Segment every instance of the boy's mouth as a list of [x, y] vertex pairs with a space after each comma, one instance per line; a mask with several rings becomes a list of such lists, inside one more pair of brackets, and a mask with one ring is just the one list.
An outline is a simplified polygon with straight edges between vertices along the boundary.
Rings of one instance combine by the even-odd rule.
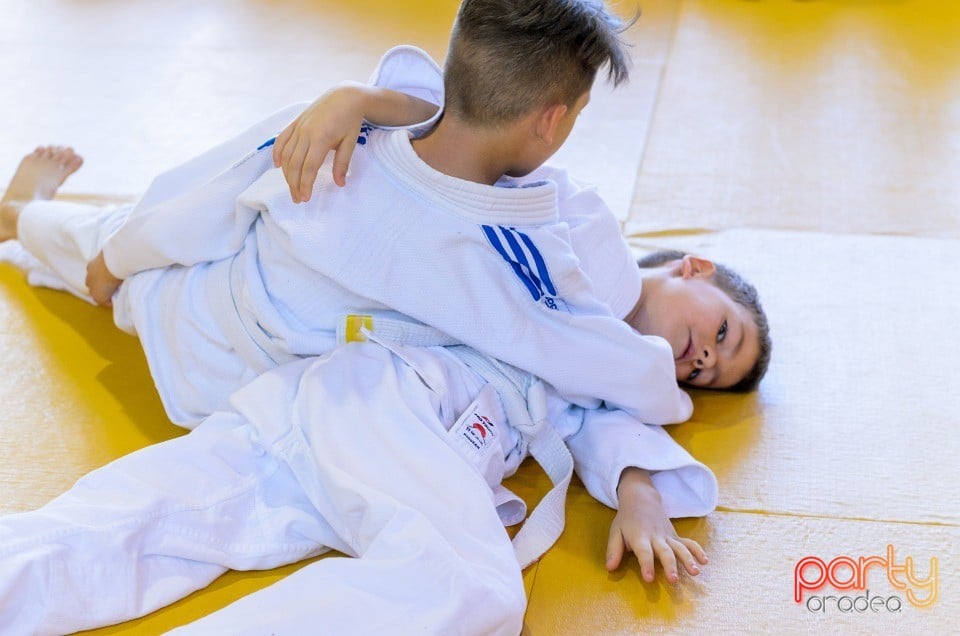
[[692, 354], [694, 347], [693, 342], [692, 335], [690, 335], [687, 347], [684, 350], [678, 359], [680, 361], [686, 361]]

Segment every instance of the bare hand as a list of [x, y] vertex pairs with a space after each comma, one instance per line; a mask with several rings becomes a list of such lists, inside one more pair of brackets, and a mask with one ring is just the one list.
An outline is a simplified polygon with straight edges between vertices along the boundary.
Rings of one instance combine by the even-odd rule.
[[678, 561], [692, 577], [700, 574], [700, 564], [706, 564], [708, 560], [702, 548], [696, 541], [678, 536], [669, 517], [664, 512], [659, 495], [646, 476], [645, 481], [633, 478], [628, 472], [636, 469], [626, 469], [619, 488], [619, 510], [611, 527], [606, 554], [606, 569], [613, 572], [620, 565], [626, 551], [633, 552], [639, 561], [643, 578], [647, 583], [655, 579], [655, 561], [659, 560], [668, 580], [672, 583], [679, 581]]
[[278, 135], [273, 150], [274, 167], [282, 167], [294, 203], [309, 201], [318, 172], [329, 151], [334, 150], [333, 179], [338, 186], [344, 186], [348, 167], [356, 145], [363, 119], [364, 86], [352, 83], [343, 83], [320, 97]]
[[122, 279], [116, 278], [107, 268], [102, 250], [87, 266], [87, 272], [85, 283], [90, 295], [97, 304], [103, 306], [110, 306], [112, 302], [112, 297], [122, 282]]

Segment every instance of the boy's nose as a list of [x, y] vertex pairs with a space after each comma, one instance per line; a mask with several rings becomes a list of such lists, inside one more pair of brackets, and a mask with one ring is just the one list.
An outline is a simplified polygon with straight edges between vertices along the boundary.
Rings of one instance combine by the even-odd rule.
[[699, 354], [695, 362], [698, 368], [711, 368], [715, 366], [716, 362], [716, 357], [715, 352], [708, 347], [706, 347]]

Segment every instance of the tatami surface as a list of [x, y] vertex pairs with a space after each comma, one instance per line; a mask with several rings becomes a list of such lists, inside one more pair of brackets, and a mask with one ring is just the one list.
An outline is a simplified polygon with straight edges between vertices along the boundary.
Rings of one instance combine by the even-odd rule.
[[[601, 188], [637, 248], [677, 245], [729, 263], [757, 284], [769, 314], [776, 348], [771, 370], [758, 393], [745, 396], [697, 392], [695, 419], [672, 429], [676, 438], [718, 474], [721, 508], [705, 519], [679, 521], [678, 530], [702, 542], [712, 560], [698, 579], [643, 584], [634, 563], [608, 575], [601, 566], [611, 513], [575, 485], [568, 501], [568, 528], [556, 548], [524, 574], [530, 599], [526, 622], [531, 634], [736, 633], [951, 633], [960, 610], [960, 441], [960, 384], [955, 377], [960, 253], [960, 6], [940, 1], [645, 0], [644, 15], [630, 34], [635, 61], [631, 85], [612, 94], [601, 85], [558, 160]], [[417, 43], [441, 60], [456, 4], [453, 0], [331, 2], [326, 0], [101, 1], [13, 0], [4, 4], [0, 25], [2, 146], [0, 180], [11, 176], [19, 157], [40, 143], [71, 143], [88, 161], [64, 188], [68, 196], [132, 197], [152, 176], [289, 102], [308, 99], [341, 78], [364, 79], [383, 50], [396, 43]], [[13, 268], [2, 267], [0, 285], [0, 514], [33, 509], [69, 487], [79, 476], [119, 455], [181, 433], [165, 420], [136, 340], [115, 331], [108, 313], [61, 294], [29, 288]], [[924, 578], [937, 558], [938, 601], [923, 610], [904, 600], [900, 612], [814, 612], [792, 601], [794, 566], [803, 557], [885, 556], [888, 544]], [[293, 568], [261, 573], [230, 573], [206, 590], [154, 615], [101, 633], [154, 634], [203, 615], [284, 575]], [[546, 480], [535, 466], [525, 466], [509, 485], [530, 500], [545, 492]], [[905, 596], [877, 568], [868, 577], [871, 596]], [[827, 587], [819, 595], [861, 594]]]

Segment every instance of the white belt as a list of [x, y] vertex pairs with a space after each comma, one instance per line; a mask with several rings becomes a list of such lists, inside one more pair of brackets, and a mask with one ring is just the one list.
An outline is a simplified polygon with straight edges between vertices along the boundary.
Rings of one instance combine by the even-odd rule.
[[369, 335], [371, 339], [414, 346], [444, 346], [493, 386], [499, 395], [510, 424], [520, 432], [526, 450], [540, 464], [554, 485], [531, 513], [513, 540], [514, 552], [522, 569], [541, 557], [559, 538], [565, 524], [565, 497], [573, 472], [573, 459], [558, 432], [548, 421], [546, 395], [544, 383], [528, 373], [488, 357], [465, 345], [455, 345], [449, 336], [431, 327], [408, 319], [379, 313], [344, 316], [338, 326], [338, 343], [364, 341]]
[[[244, 250], [230, 261], [229, 283], [230, 301], [233, 310], [221, 326], [229, 329], [230, 341], [237, 349], [249, 366], [261, 372], [295, 360], [300, 357], [289, 352], [268, 333], [263, 328], [255, 316], [248, 311], [246, 307], [269, 307], [266, 297], [255, 297], [255, 288], [247, 281], [240, 259], [247, 257]], [[246, 240], [250, 241], [255, 240], [251, 234]]]

